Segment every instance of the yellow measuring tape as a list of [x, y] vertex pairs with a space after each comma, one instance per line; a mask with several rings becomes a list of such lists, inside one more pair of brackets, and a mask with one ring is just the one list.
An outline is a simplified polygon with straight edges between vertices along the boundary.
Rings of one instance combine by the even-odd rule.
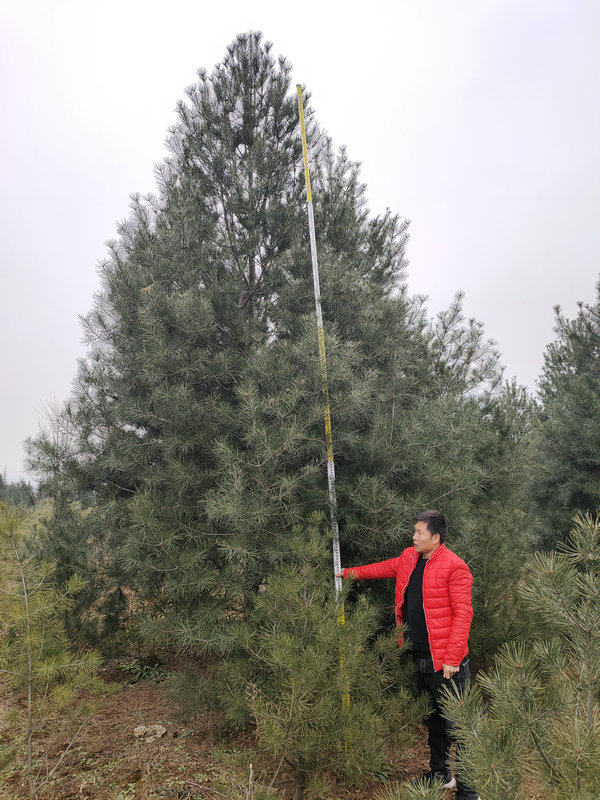
[[[326, 361], [325, 341], [321, 305], [319, 276], [310, 178], [307, 141], [301, 87], [298, 83], [297, 89], [303, 151], [309, 225], [309, 231], [315, 302], [318, 346], [324, 408], [325, 435], [326, 439], [328, 484], [331, 525], [333, 537], [333, 558], [336, 599], [342, 590], [342, 578], [337, 576], [341, 571], [341, 564], [335, 483], [335, 472]], [[349, 707], [350, 701], [349, 692], [344, 692], [342, 700], [344, 706]], [[338, 618], [341, 625], [345, 624], [343, 604], [341, 605]], [[340, 667], [343, 668], [344, 661], [343, 654], [340, 659]]]

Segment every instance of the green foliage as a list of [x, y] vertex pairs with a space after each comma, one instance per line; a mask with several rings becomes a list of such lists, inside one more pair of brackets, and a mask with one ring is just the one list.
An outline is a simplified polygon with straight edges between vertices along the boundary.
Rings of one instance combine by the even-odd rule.
[[524, 511], [500, 501], [493, 501], [474, 512], [472, 518], [467, 521], [455, 548], [467, 562], [474, 576], [472, 595], [474, 615], [469, 641], [469, 646], [476, 668], [486, 668], [492, 665], [494, 656], [505, 642], [516, 641], [529, 633], [530, 621], [527, 615], [523, 613], [521, 601], [518, 594], [518, 582], [526, 563], [526, 557], [532, 545], [533, 537], [528, 527], [528, 518]]
[[21, 504], [25, 506], [33, 506], [36, 500], [35, 492], [33, 486], [29, 483], [22, 479], [17, 482], [11, 482], [6, 480], [6, 476], [0, 473], [0, 502], [4, 502], [11, 503], [16, 505]]
[[[254, 721], [259, 741], [276, 759], [286, 761], [295, 776], [298, 799], [320, 772], [341, 772], [355, 779], [382, 768], [384, 755], [384, 735], [390, 731], [405, 738], [424, 710], [421, 702], [414, 701], [401, 681], [406, 674], [399, 662], [399, 649], [393, 636], [371, 638], [378, 619], [374, 609], [363, 599], [346, 612], [344, 625], [340, 624], [340, 607], [333, 597], [329, 554], [325, 550], [319, 515], [311, 515], [307, 526], [294, 528], [287, 564], [269, 578], [256, 597], [251, 616], [236, 626], [232, 634], [244, 647], [239, 657], [224, 666], [224, 700], [231, 720], [242, 725], [250, 715]], [[349, 695], [350, 703], [344, 703], [343, 698]]]
[[125, 597], [119, 586], [115, 586], [109, 577], [112, 573], [111, 555], [101, 549], [99, 540], [102, 536], [102, 518], [95, 515], [77, 501], [70, 502], [66, 493], [59, 491], [51, 504], [40, 510], [29, 543], [30, 552], [39, 561], [49, 561], [55, 565], [52, 578], [54, 584], [64, 589], [75, 575], [85, 576], [85, 581], [80, 582], [78, 591], [70, 595], [69, 607], [63, 612], [63, 625], [70, 640], [80, 645], [88, 644], [98, 648], [105, 656], [113, 658], [121, 654], [129, 643], [126, 628], [127, 618]]
[[[0, 759], [7, 767], [14, 753], [22, 767], [32, 796], [49, 780], [59, 759], [63, 758], [85, 720], [91, 714], [93, 703], [88, 697], [100, 687], [96, 674], [100, 658], [92, 651], [71, 653], [62, 623], [62, 616], [69, 608], [72, 596], [81, 591], [82, 583], [78, 576], [71, 576], [63, 592], [57, 590], [52, 582], [53, 564], [34, 561], [27, 549], [28, 521], [25, 509], [0, 502], [0, 560], [2, 564], [2, 586], [0, 590], [0, 677], [18, 700], [5, 714], [2, 723], [4, 738], [12, 743], [0, 752]], [[43, 729], [60, 721], [56, 737], [46, 738], [44, 748], [40, 749], [37, 738]], [[43, 759], [49, 768], [42, 774], [36, 768]], [[57, 736], [63, 744], [57, 748]], [[64, 738], [70, 740], [65, 750]]]
[[[327, 503], [321, 388], [316, 351], [311, 271], [296, 96], [290, 91], [291, 67], [256, 33], [235, 39], [222, 63], [187, 90], [169, 139], [170, 157], [157, 167], [158, 196], [133, 197], [130, 218], [122, 224], [101, 271], [103, 288], [84, 323], [88, 348], [68, 403], [29, 445], [29, 464], [55, 499], [54, 512], [39, 534], [39, 556], [56, 561], [55, 583], [63, 587], [73, 574], [85, 575], [86, 582], [65, 625], [74, 641], [87, 641], [111, 653], [127, 646], [127, 631], [135, 630], [144, 642], [200, 654], [226, 655], [232, 647], [228, 626], [252, 606], [258, 588], [285, 559], [293, 526]], [[525, 404], [517, 388], [503, 389], [497, 351], [477, 321], [464, 319], [459, 294], [448, 309], [429, 321], [421, 298], [409, 298], [404, 278], [408, 222], [388, 213], [376, 217], [367, 209], [358, 167], [319, 130], [305, 92], [312, 165], [343, 556], [345, 564], [393, 557], [408, 543], [415, 512], [440, 505], [452, 523], [452, 544], [494, 580], [481, 582], [480, 608], [489, 610], [487, 646], [494, 649], [505, 634], [517, 573], [515, 563], [528, 542], [524, 536], [510, 558], [493, 560], [486, 536], [508, 537], [521, 518], [515, 513]], [[387, 586], [357, 589], [387, 603]]]
[[136, 683], [141, 680], [145, 680], [157, 683], [165, 680], [168, 675], [168, 671], [156, 664], [145, 664], [136, 659], [126, 664], [121, 664], [117, 665], [117, 669], [127, 674], [130, 678], [131, 683]]
[[451, 547], [466, 560], [474, 576], [472, 595], [474, 615], [469, 644], [477, 668], [490, 667], [495, 654], [504, 642], [517, 640], [527, 634], [528, 620], [520, 611], [521, 604], [517, 591], [518, 583], [535, 538], [531, 516], [526, 509], [529, 501], [526, 494], [531, 468], [529, 448], [533, 423], [533, 403], [525, 390], [514, 382], [507, 382], [496, 392], [483, 397], [480, 402], [481, 418], [477, 435], [477, 458], [484, 476], [469, 512], [464, 515], [461, 526], [457, 532], [451, 517], [449, 542]]
[[173, 672], [166, 678], [166, 686], [171, 696], [179, 709], [181, 718], [186, 721], [207, 710], [213, 710], [220, 707], [219, 683], [216, 676], [195, 670], [188, 669], [180, 672]]
[[600, 668], [600, 520], [588, 515], [577, 517], [567, 545], [558, 551], [535, 555], [521, 587], [521, 597], [537, 622], [538, 638], [534, 643], [505, 645], [491, 671], [480, 674], [476, 685], [462, 698], [448, 698], [448, 713], [459, 724], [459, 737], [464, 744], [461, 771], [477, 786], [485, 800], [505, 800], [524, 797], [524, 782], [529, 775], [545, 790], [543, 796], [549, 800], [590, 800], [597, 795], [600, 778], [600, 718], [598, 700]]
[[539, 383], [539, 418], [535, 441], [535, 475], [531, 485], [540, 521], [540, 535], [542, 546], [552, 548], [567, 535], [573, 515], [582, 512], [594, 512], [600, 505], [600, 427], [598, 423], [600, 408], [600, 284], [597, 284], [595, 301], [592, 305], [579, 304], [579, 310], [574, 319], [569, 320], [556, 308], [556, 339], [548, 347], [545, 354], [543, 371]]

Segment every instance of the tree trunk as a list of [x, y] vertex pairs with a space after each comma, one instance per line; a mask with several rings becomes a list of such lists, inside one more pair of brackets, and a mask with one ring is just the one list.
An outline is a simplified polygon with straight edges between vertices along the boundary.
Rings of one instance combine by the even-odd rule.
[[306, 766], [303, 759], [299, 759], [296, 765], [295, 770], [296, 787], [295, 791], [294, 800], [303, 800], [306, 787], [306, 777], [307, 775]]
[[296, 771], [296, 787], [295, 791], [294, 800], [303, 800], [304, 795], [306, 786], [306, 774], [302, 771]]
[[248, 314], [249, 318], [253, 318], [255, 301], [254, 292], [256, 288], [256, 266], [255, 257], [253, 254], [249, 260], [249, 273], [248, 277], [249, 289], [249, 293], [247, 305], [248, 305]]
[[587, 691], [586, 714], [586, 721], [588, 730], [592, 730], [594, 726], [595, 716], [595, 668], [592, 635], [592, 630], [586, 631]]
[[32, 754], [33, 725], [32, 722], [32, 707], [33, 703], [32, 692], [33, 677], [32, 660], [32, 650], [31, 633], [29, 611], [29, 597], [27, 583], [24, 572], [20, 553], [15, 542], [11, 536], [11, 543], [17, 562], [19, 569], [23, 591], [23, 597], [25, 609], [25, 615], [27, 636], [27, 742], [26, 763], [27, 777], [30, 796], [36, 798], [36, 791], [33, 777]]

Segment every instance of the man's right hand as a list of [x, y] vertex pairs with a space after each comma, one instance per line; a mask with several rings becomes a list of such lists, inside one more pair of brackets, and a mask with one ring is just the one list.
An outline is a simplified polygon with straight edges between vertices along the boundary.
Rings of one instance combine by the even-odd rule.
[[344, 577], [343, 572], [336, 572], [335, 575], [336, 578], [342, 578]]

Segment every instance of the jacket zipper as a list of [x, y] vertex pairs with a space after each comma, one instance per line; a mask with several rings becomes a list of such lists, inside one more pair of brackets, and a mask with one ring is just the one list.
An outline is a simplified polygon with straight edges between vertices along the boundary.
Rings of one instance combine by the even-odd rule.
[[[423, 592], [422, 595], [422, 604], [426, 626], [429, 647], [432, 660], [433, 662], [433, 654], [431, 646], [430, 634], [428, 626], [427, 618], [425, 609]], [[423, 569], [423, 582], [424, 580], [425, 570], [429, 561], [427, 559], [425, 565]]]

